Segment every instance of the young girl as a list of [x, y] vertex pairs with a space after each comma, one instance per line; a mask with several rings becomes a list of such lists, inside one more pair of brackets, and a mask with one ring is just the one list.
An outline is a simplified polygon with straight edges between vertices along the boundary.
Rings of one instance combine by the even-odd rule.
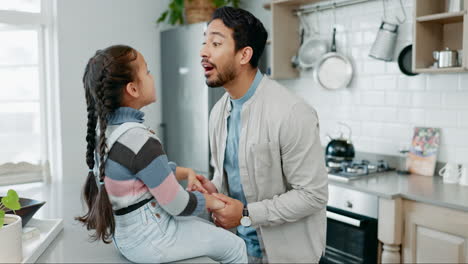
[[[169, 262], [201, 256], [206, 256], [223, 263], [247, 263], [246, 247], [243, 240], [231, 233], [197, 217], [185, 217], [197, 215], [207, 209], [219, 209], [224, 207], [224, 203], [205, 192], [192, 169], [178, 167], [173, 163], [169, 162], [161, 144], [153, 132], [142, 124], [144, 114], [140, 109], [156, 100], [154, 82], [153, 78], [142, 55], [131, 47], [120, 45], [97, 51], [87, 64], [83, 78], [88, 112], [86, 162], [90, 170], [84, 187], [84, 198], [89, 211], [83, 216], [76, 218], [90, 230], [95, 230], [94, 239], [100, 239], [109, 244], [111, 238], [120, 252], [132, 262]], [[177, 181], [188, 179], [188, 189], [198, 190], [191, 192], [184, 190]]]

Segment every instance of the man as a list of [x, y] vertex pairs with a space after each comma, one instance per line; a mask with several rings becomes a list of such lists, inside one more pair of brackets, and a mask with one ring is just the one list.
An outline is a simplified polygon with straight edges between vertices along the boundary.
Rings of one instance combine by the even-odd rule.
[[262, 23], [250, 13], [244, 10], [230, 7], [224, 7], [216, 10], [206, 31], [203, 46], [200, 52], [205, 73], [206, 82], [209, 87], [223, 87], [227, 92], [216, 104], [210, 114], [210, 143], [214, 176], [211, 182], [202, 176], [198, 177], [205, 188], [227, 204], [224, 208], [212, 213], [215, 224], [227, 229], [236, 227], [238, 235], [245, 240], [250, 262], [318, 262], [325, 249], [326, 219], [326, 207], [328, 196], [327, 176], [319, 134], [318, 117], [313, 109], [278, 83], [264, 76], [258, 69], [258, 62], [266, 44], [267, 33]]

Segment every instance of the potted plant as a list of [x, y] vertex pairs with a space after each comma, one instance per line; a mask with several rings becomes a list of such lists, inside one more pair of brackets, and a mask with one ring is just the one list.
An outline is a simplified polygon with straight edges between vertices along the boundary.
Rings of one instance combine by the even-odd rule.
[[[167, 10], [161, 14], [156, 23], [161, 23], [167, 19], [169, 24], [173, 25], [178, 24], [184, 24], [186, 19], [187, 23], [190, 24], [206, 21], [208, 21], [216, 8], [227, 5], [231, 5], [235, 7], [239, 7], [240, 0], [171, 0]], [[184, 10], [185, 12], [185, 20], [184, 17]]]
[[13, 210], [13, 212], [22, 208], [19, 202], [19, 196], [15, 191], [10, 189], [7, 193], [7, 195], [1, 199], [0, 206], [0, 254], [2, 262], [13, 263], [17, 263], [22, 261], [22, 222], [21, 217], [14, 214], [6, 214], [7, 209]]

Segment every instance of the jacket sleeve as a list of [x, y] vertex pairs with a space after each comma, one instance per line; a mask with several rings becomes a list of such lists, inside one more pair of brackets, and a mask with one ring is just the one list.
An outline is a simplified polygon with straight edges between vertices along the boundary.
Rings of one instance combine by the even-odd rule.
[[282, 121], [279, 138], [283, 174], [286, 179], [288, 185], [292, 188], [284, 193], [273, 197], [272, 199], [265, 200], [248, 204], [249, 215], [251, 216], [253, 226], [266, 225], [268, 226], [277, 225], [287, 222], [294, 222], [304, 217], [320, 211], [325, 208], [328, 200], [328, 179], [324, 161], [324, 156], [322, 147], [320, 142], [318, 118], [316, 112], [309, 106], [302, 102], [294, 105], [286, 119]]
[[218, 166], [215, 160], [217, 157], [217, 144], [215, 134], [215, 129], [216, 125], [215, 116], [220, 115], [220, 112], [219, 101], [213, 108], [210, 114], [209, 121], [209, 136], [210, 144], [211, 158], [210, 163], [214, 170], [212, 182], [216, 187], [218, 192], [222, 192], [222, 180], [223, 174]]

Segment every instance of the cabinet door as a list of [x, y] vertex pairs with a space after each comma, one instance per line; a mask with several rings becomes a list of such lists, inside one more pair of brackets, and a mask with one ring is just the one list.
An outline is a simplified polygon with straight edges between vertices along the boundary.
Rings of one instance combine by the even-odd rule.
[[403, 246], [403, 262], [408, 263], [466, 263], [468, 260], [467, 254], [468, 248], [468, 213], [453, 210], [410, 201], [404, 201], [405, 228]]

